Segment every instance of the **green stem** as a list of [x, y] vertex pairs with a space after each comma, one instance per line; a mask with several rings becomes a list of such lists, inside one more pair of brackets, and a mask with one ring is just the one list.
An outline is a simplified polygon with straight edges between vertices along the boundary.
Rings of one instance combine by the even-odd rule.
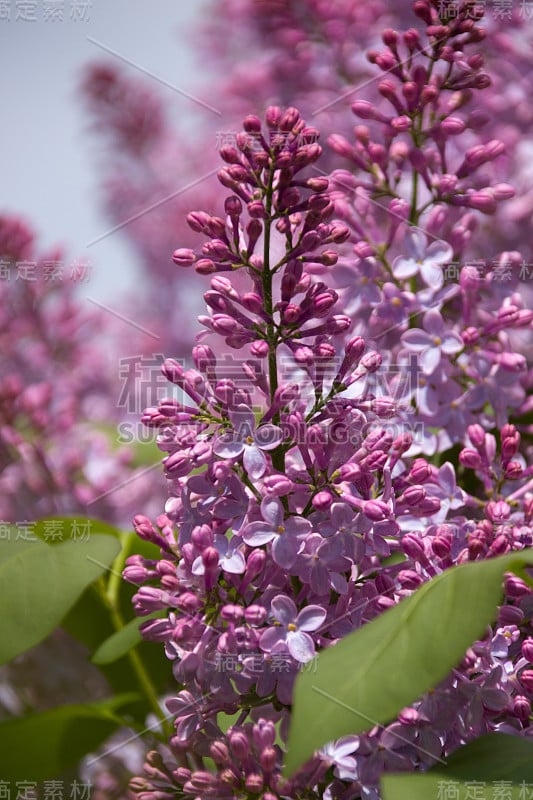
[[[273, 304], [272, 281], [274, 272], [270, 266], [270, 244], [272, 221], [273, 187], [274, 175], [274, 169], [270, 168], [266, 190], [265, 205], [266, 217], [264, 225], [264, 245], [263, 262], [262, 285], [265, 311], [269, 319], [267, 326], [267, 340], [269, 348], [268, 357], [269, 386], [270, 390], [270, 400], [272, 404], [278, 385], [277, 358], [277, 335], [273, 319]], [[281, 447], [277, 447], [272, 453], [272, 460], [274, 468], [281, 472], [285, 472], [285, 463], [284, 454]], [[273, 414], [272, 421], [274, 425], [279, 425], [280, 419], [279, 411]]]
[[[173, 730], [170, 724], [160, 706], [157, 693], [144, 664], [139, 654], [134, 647], [128, 651], [127, 656], [138, 683], [143, 693], [148, 704], [158, 719], [160, 720], [163, 732], [167, 740], [172, 736]], [[114, 598], [109, 590], [109, 585], [116, 574], [120, 575], [120, 571], [111, 575], [108, 585], [106, 589], [102, 578], [98, 583], [99, 590], [102, 598], [109, 610], [113, 626], [117, 632], [121, 630], [126, 626], [118, 605], [118, 598], [115, 594]]]

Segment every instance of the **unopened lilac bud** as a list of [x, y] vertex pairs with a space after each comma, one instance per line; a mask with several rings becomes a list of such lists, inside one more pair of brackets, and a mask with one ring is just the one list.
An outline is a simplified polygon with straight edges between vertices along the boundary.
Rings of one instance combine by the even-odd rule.
[[325, 511], [325, 510], [329, 509], [333, 502], [333, 498], [330, 492], [326, 490], [318, 492], [313, 498], [312, 503], [313, 507], [319, 510]]
[[457, 117], [449, 117], [441, 122], [440, 127], [443, 132], [447, 135], [459, 135], [464, 131], [466, 127], [465, 122], [461, 119]]
[[482, 466], [482, 461], [481, 457], [478, 452], [470, 448], [464, 448], [459, 454], [459, 460], [462, 465], [467, 468], [477, 470]]
[[229, 217], [237, 218], [241, 215], [243, 207], [240, 199], [236, 195], [232, 195], [227, 197], [224, 204], [225, 212]]
[[[352, 104], [352, 110], [354, 114], [364, 119], [375, 119], [376, 115], [375, 106], [370, 102], [360, 100], [362, 101], [357, 101]], [[378, 118], [379, 117], [383, 116], [378, 114]]]
[[514, 698], [513, 703], [513, 712], [518, 719], [525, 723], [529, 721], [531, 714], [531, 705], [529, 701], [524, 695], [519, 695]]
[[188, 591], [180, 594], [176, 601], [176, 607], [188, 614], [194, 614], [202, 607], [202, 601], [192, 592]]
[[505, 478], [511, 480], [515, 480], [521, 477], [523, 473], [523, 469], [520, 463], [516, 461], [511, 461], [506, 464], [504, 472]]
[[350, 366], [354, 366], [358, 364], [364, 352], [366, 343], [362, 336], [355, 336], [348, 340], [345, 346], [345, 356], [348, 361], [349, 359]]
[[523, 641], [521, 651], [522, 655], [529, 663], [533, 663], [533, 638], [529, 637]]
[[406, 115], [401, 115], [394, 118], [389, 122], [394, 131], [399, 132], [404, 132], [410, 129], [412, 125], [412, 120]]
[[294, 491], [295, 489], [295, 484], [287, 476], [279, 474], [266, 476], [263, 480], [263, 484], [268, 494], [274, 496], [284, 496]]
[[234, 604], [227, 604], [222, 607], [220, 614], [221, 618], [225, 620], [225, 621], [238, 623], [242, 620], [244, 612], [242, 607]]
[[494, 522], [502, 522], [510, 517], [511, 510], [510, 506], [504, 501], [500, 500], [501, 501], [492, 501], [487, 504], [486, 509], [486, 513], [490, 520]]
[[195, 265], [195, 271], [199, 274], [204, 275], [208, 275], [216, 272], [217, 268], [216, 264], [211, 259], [203, 258], [197, 261]]
[[190, 458], [181, 451], [177, 451], [163, 460], [163, 463], [167, 472], [171, 474], [173, 478], [183, 477], [191, 471], [192, 465]]
[[272, 772], [276, 768], [278, 761], [278, 756], [277, 752], [273, 746], [267, 746], [262, 749], [260, 756], [260, 764], [263, 770], [268, 774]]
[[263, 301], [259, 294], [255, 292], [247, 292], [241, 298], [243, 307], [247, 310], [255, 314], [259, 314], [263, 311], [264, 305]]
[[182, 248], [174, 250], [172, 258], [175, 264], [182, 267], [186, 267], [191, 266], [194, 262], [196, 258], [195, 254], [193, 250], [188, 248]]
[[225, 743], [218, 741], [214, 741], [210, 746], [210, 754], [213, 760], [219, 765], [225, 765], [229, 763], [230, 758], [228, 749]]
[[266, 124], [271, 128], [275, 128], [279, 127], [282, 115], [282, 112], [280, 108], [276, 106], [271, 106], [267, 108], [265, 116]]
[[241, 164], [241, 157], [237, 149], [230, 145], [226, 145], [220, 148], [219, 153], [220, 157], [227, 163], [232, 164]]
[[507, 596], [514, 598], [518, 598], [531, 593], [531, 591], [527, 584], [516, 575], [512, 574], [513, 575], [507, 575], [505, 581], [505, 592]]
[[371, 500], [365, 502], [363, 508], [363, 513], [370, 519], [374, 521], [381, 521], [388, 518], [389, 514], [389, 508], [385, 503], [379, 500]]
[[269, 344], [265, 341], [261, 340], [259, 341], [253, 342], [250, 348], [252, 355], [253, 355], [259, 358], [264, 358], [268, 355], [269, 351]]
[[231, 734], [229, 738], [230, 748], [235, 757], [240, 760], [245, 760], [250, 752], [250, 747], [248, 739], [244, 733], [238, 731]]
[[398, 502], [404, 503], [410, 506], [416, 506], [420, 501], [426, 497], [426, 493], [425, 489], [421, 486], [412, 486], [407, 488], [403, 494], [398, 498]]
[[259, 773], [249, 773], [246, 777], [245, 782], [245, 786], [248, 791], [254, 794], [259, 793], [262, 789], [264, 785], [263, 778]]
[[514, 352], [502, 352], [499, 359], [499, 364], [501, 368], [509, 372], [521, 372], [525, 370], [527, 366], [527, 362], [525, 357], [523, 354]]
[[[216, 778], [209, 772], [201, 770], [198, 770], [192, 773], [190, 781], [184, 786], [184, 790], [187, 794], [191, 789], [195, 792], [203, 792], [211, 788], [215, 782]], [[188, 784], [190, 785], [188, 789]]]
[[445, 558], [449, 556], [451, 552], [451, 538], [446, 537], [442, 536], [436, 536], [431, 543], [431, 547], [435, 555], [440, 558]]
[[501, 201], [513, 198], [516, 194], [516, 190], [511, 185], [503, 183], [499, 183], [491, 187], [495, 198], [497, 201]]
[[266, 210], [263, 204], [260, 200], [255, 200], [247, 203], [247, 209], [249, 214], [251, 218], [258, 219], [265, 219], [267, 215]]
[[245, 576], [248, 580], [250, 580], [260, 574], [264, 569], [266, 562], [266, 553], [262, 550], [254, 549], [247, 560]]
[[481, 425], [477, 424], [472, 424], [468, 426], [467, 431], [469, 437], [473, 445], [478, 449], [480, 449], [484, 447], [486, 439], [486, 434], [484, 430]]
[[486, 190], [474, 192], [466, 195], [467, 203], [468, 206], [487, 214], [493, 214], [497, 209], [497, 204], [493, 195]]
[[171, 382], [182, 387], [185, 374], [185, 370], [182, 364], [175, 360], [169, 358], [164, 361], [161, 369], [166, 378]]
[[292, 130], [300, 120], [300, 115], [297, 109], [293, 107], [289, 107], [282, 116], [279, 122], [279, 127], [281, 131], [288, 132]]
[[421, 484], [425, 482], [430, 478], [432, 473], [430, 465], [422, 459], [416, 459], [410, 470], [409, 476], [409, 480], [416, 484]]
[[401, 545], [404, 552], [408, 557], [416, 561], [425, 561], [426, 559], [425, 551], [422, 540], [414, 533], [406, 533], [401, 540]]
[[533, 669], [526, 668], [520, 672], [519, 677], [520, 682], [525, 689], [530, 693], [533, 693]]
[[524, 612], [519, 607], [506, 604], [500, 607], [498, 615], [498, 624], [503, 626], [506, 625], [520, 625], [524, 619]]
[[392, 446], [392, 450], [400, 455], [400, 456], [409, 450], [412, 445], [413, 441], [413, 435], [409, 432], [403, 432], [396, 437], [393, 442]]
[[247, 115], [242, 123], [244, 131], [257, 133], [261, 132], [261, 122], [260, 118], [254, 115]]
[[258, 626], [262, 625], [267, 618], [268, 614], [267, 610], [262, 606], [256, 604], [252, 604], [244, 610], [244, 618], [247, 623], [251, 625]]
[[217, 550], [213, 547], [209, 546], [210, 547], [206, 547], [202, 554], [202, 561], [206, 571], [212, 573], [218, 571], [219, 559], [219, 554]]
[[419, 47], [420, 41], [420, 35], [417, 29], [411, 28], [403, 33], [403, 38], [406, 45], [409, 50], [413, 51]]
[[416, 590], [424, 581], [423, 577], [418, 573], [413, 570], [401, 570], [398, 574], [397, 578], [403, 588], [411, 590]]
[[367, 372], [372, 373], [376, 372], [382, 364], [382, 355], [375, 351], [371, 351], [362, 356], [360, 363], [360, 366], [364, 368]]
[[200, 344], [193, 347], [192, 353], [195, 366], [197, 369], [203, 372], [209, 367], [214, 367], [216, 364], [216, 357], [212, 349], [208, 345]]
[[457, 178], [455, 175], [445, 174], [440, 177], [438, 184], [438, 189], [441, 194], [448, 194], [452, 193], [455, 189], [457, 185]]

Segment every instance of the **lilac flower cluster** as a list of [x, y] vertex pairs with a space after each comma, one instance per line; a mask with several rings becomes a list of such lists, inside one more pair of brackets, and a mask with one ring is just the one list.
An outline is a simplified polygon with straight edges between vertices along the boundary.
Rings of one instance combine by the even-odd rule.
[[0, 381], [0, 518], [3, 522], [30, 521], [47, 516], [77, 514], [97, 517], [123, 525], [132, 515], [140, 493], [148, 503], [153, 490], [150, 482], [141, 478], [130, 485], [136, 474], [131, 451], [125, 448], [113, 453], [113, 444], [100, 429], [119, 421], [109, 367], [98, 344], [98, 334], [111, 328], [101, 311], [86, 312], [77, 298], [75, 282], [49, 280], [46, 265], [62, 263], [62, 254], [56, 250], [36, 255], [33, 231], [16, 217], [2, 216], [0, 220], [0, 261], [8, 271], [16, 263], [36, 266], [30, 278], [0, 279], [0, 348], [2, 352], [2, 373]]
[[[189, 370], [171, 358], [162, 366], [174, 393], [144, 414], [145, 424], [158, 430], [170, 496], [155, 525], [144, 515], [133, 520], [139, 536], [161, 547], [161, 559], [128, 558], [124, 579], [139, 586], [133, 602], [138, 616], [167, 610], [166, 616], [142, 623], [143, 637], [163, 644], [181, 690], [166, 702], [176, 726], [167, 754], [149, 753], [144, 774], [130, 784], [142, 800], [168, 797], [215, 798], [253, 797], [376, 798], [380, 773], [389, 769], [422, 769], [485, 730], [508, 730], [528, 736], [533, 684], [528, 665], [531, 591], [519, 578], [509, 578], [498, 624], [491, 637], [473, 646], [462, 663], [439, 688], [403, 711], [392, 725], [328, 745], [289, 781], [280, 776], [294, 681], [300, 669], [311, 669], [315, 654], [383, 612], [429, 579], [455, 564], [519, 549], [533, 544], [531, 480], [517, 426], [509, 422], [510, 409], [522, 414], [528, 377], [525, 357], [513, 352], [510, 337], [531, 327], [532, 316], [515, 294], [505, 296], [492, 283], [482, 287], [474, 269], [464, 269], [460, 286], [448, 294], [433, 277], [450, 254], [445, 244], [427, 248], [410, 226], [419, 223], [418, 201], [398, 220], [389, 212], [390, 227], [358, 228], [346, 212], [338, 222], [339, 206], [359, 212], [350, 187], [343, 197], [337, 173], [330, 181], [315, 167], [321, 155], [317, 131], [305, 123], [296, 109], [270, 106], [264, 120], [248, 115], [234, 146], [223, 147], [219, 182], [233, 193], [224, 202], [225, 218], [198, 211], [188, 215], [189, 226], [207, 239], [199, 251], [184, 246], [173, 253], [175, 264], [211, 278], [205, 298], [208, 309]], [[428, 108], [446, 88], [420, 72], [411, 113], [422, 133]], [[351, 290], [336, 287], [339, 254], [360, 284], [373, 284], [353, 319], [345, 313]], [[379, 352], [370, 344], [373, 324], [392, 325]], [[382, 230], [391, 244], [397, 235], [398, 258], [388, 270]], [[404, 386], [405, 359], [415, 354], [417, 381]], [[450, 64], [450, 51], [435, 43], [432, 58]], [[428, 35], [437, 44], [444, 35], [428, 19]], [[471, 196], [457, 185], [449, 190], [450, 201]], [[418, 102], [425, 85], [435, 88], [427, 104]], [[363, 162], [357, 166], [380, 179], [383, 172]], [[460, 70], [477, 81], [479, 63]], [[411, 431], [421, 421], [426, 435], [419, 442]], [[456, 468], [451, 446], [457, 442], [462, 452]], [[401, 235], [408, 233], [409, 248], [401, 248]], [[488, 431], [498, 424], [500, 440]], [[383, 373], [392, 375], [384, 392]]]

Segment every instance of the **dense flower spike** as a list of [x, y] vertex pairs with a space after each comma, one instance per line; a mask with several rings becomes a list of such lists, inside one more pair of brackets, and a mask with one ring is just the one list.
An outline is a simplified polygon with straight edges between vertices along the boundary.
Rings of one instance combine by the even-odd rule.
[[[155, 754], [149, 756], [144, 783], [131, 783], [142, 796], [297, 798], [377, 797], [377, 785], [384, 770], [425, 768], [483, 731], [506, 727], [527, 735], [529, 683], [524, 671], [526, 628], [517, 627], [528, 607], [530, 590], [521, 580], [508, 579], [499, 627], [474, 647], [459, 669], [431, 694], [404, 710], [392, 725], [326, 746], [290, 782], [281, 778], [281, 750], [275, 741], [286, 736], [294, 681], [300, 669], [312, 669], [315, 653], [361, 626], [455, 563], [489, 557], [532, 545], [530, 473], [517, 424], [525, 408], [526, 362], [512, 356], [511, 337], [531, 327], [531, 318], [512, 289], [506, 294], [466, 272], [460, 285], [449, 290], [441, 271], [452, 250], [445, 242], [426, 245], [408, 212], [393, 229], [409, 231], [408, 245], [391, 266], [381, 240], [353, 235], [358, 200], [314, 172], [321, 153], [317, 130], [308, 127], [295, 108], [268, 107], [264, 120], [248, 115], [234, 147], [223, 148], [220, 181], [230, 192], [221, 217], [199, 211], [188, 215], [189, 226], [208, 240], [199, 249], [177, 248], [173, 261], [208, 277], [207, 306], [190, 370], [169, 358], [162, 367], [175, 392], [143, 415], [146, 424], [158, 431], [171, 496], [155, 528], [146, 517], [135, 518], [138, 534], [162, 547], [158, 564], [131, 556], [124, 578], [141, 585], [133, 600], [139, 616], [166, 608], [167, 617], [142, 624], [145, 638], [163, 643], [181, 690], [166, 702], [177, 731], [169, 743], [171, 757], [154, 772]], [[339, 268], [351, 270], [355, 281], [372, 282], [375, 293], [354, 296], [336, 280]], [[410, 100], [413, 115], [435, 101], [435, 93], [419, 101]], [[447, 61], [447, 50], [435, 44], [433, 58]], [[378, 352], [371, 338], [377, 331], [386, 338]], [[462, 447], [458, 466], [453, 466], [453, 444]], [[501, 424], [500, 450], [490, 429]], [[448, 123], [448, 134], [460, 134], [461, 125]], [[351, 316], [344, 312], [354, 298], [359, 302]], [[340, 206], [346, 226], [334, 218]]]

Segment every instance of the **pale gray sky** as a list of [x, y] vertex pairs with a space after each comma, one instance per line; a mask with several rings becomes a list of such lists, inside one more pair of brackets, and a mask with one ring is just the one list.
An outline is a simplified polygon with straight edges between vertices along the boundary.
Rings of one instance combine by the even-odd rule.
[[97, 189], [100, 181], [93, 141], [77, 88], [84, 65], [95, 58], [115, 60], [134, 75], [142, 76], [140, 71], [105, 51], [96, 42], [159, 77], [161, 81], [145, 76], [168, 102], [168, 108], [182, 120], [205, 112], [185, 97], [165, 86], [165, 81], [191, 94], [200, 79], [190, 37], [186, 32], [205, 6], [206, 0], [91, 0], [0, 0], [0, 54], [2, 113], [0, 160], [0, 211], [20, 212], [36, 227], [41, 248], [57, 243], [65, 246], [69, 262], [79, 256], [89, 258], [92, 265], [90, 284], [91, 297], [109, 301], [135, 284], [137, 254], [120, 231], [87, 248], [87, 244], [112, 227], [101, 210]]

